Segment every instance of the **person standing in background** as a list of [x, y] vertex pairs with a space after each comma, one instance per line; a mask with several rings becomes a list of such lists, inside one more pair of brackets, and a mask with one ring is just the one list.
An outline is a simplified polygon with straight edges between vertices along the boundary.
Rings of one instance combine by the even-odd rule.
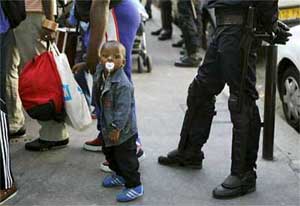
[[0, 1], [0, 204], [2, 204], [17, 194], [17, 190], [11, 170], [10, 153], [8, 139], [9, 123], [8, 125], [6, 102], [6, 71], [8, 67], [8, 62], [7, 61], [12, 54], [13, 33], [12, 29], [18, 26], [20, 22], [26, 18], [25, 8], [24, 1], [20, 0], [15, 1]]
[[[24, 127], [24, 116], [22, 111], [21, 102], [18, 93], [18, 84], [19, 72], [26, 62], [30, 60], [34, 57], [46, 51], [46, 41], [54, 41], [56, 33], [53, 31], [42, 27], [43, 23], [47, 21], [55, 25], [56, 0], [25, 0], [27, 19], [16, 29], [14, 31], [15, 40], [12, 58], [9, 60], [10, 66], [7, 80], [8, 82], [7, 91], [9, 114], [9, 120], [13, 125], [11, 133], [17, 132]], [[25, 144], [25, 149], [33, 151], [45, 151], [54, 148], [67, 146], [69, 135], [64, 122], [60, 123], [52, 120], [50, 121], [39, 121], [41, 128], [39, 131], [39, 138], [31, 142]]]
[[172, 1], [170, 0], [160, 0], [160, 5], [161, 19], [161, 23], [162, 27], [159, 29], [155, 31], [151, 32], [152, 35], [159, 36], [158, 39], [162, 41], [167, 40], [172, 38], [172, 31], [173, 29], [172, 24], [173, 20], [172, 15]]

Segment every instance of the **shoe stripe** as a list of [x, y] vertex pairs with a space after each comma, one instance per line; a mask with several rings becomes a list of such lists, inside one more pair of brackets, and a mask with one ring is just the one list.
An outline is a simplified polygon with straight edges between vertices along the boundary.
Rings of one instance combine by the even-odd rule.
[[134, 195], [134, 197], [137, 197], [142, 196], [143, 193], [142, 192], [140, 193], [137, 192], [132, 189], [129, 191], [129, 193]]
[[129, 193], [126, 193], [126, 197], [127, 196], [132, 199], [133, 198], [135, 198], [135, 196]]
[[130, 192], [128, 193], [132, 193], [134, 195], [139, 195], [139, 193], [138, 193], [132, 189], [128, 191]]
[[110, 182], [114, 185], [116, 185], [118, 183], [115, 179]]
[[122, 184], [120, 180], [117, 178], [115, 180], [116, 185], [117, 184]]
[[128, 194], [132, 196], [133, 197], [137, 197], [137, 194], [133, 193], [132, 191], [128, 191]]

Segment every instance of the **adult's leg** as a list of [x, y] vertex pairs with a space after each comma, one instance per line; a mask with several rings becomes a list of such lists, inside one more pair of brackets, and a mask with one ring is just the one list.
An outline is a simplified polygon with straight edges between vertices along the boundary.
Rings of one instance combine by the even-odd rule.
[[202, 161], [203, 157], [202, 148], [209, 136], [211, 126], [213, 117], [215, 114], [215, 96], [221, 92], [224, 87], [225, 83], [220, 73], [218, 48], [217, 42], [217, 38], [215, 38], [207, 51], [203, 64], [199, 67], [197, 75], [189, 87], [187, 101], [187, 111], [186, 111], [182, 127], [178, 149], [171, 151], [166, 158], [163, 156], [159, 157], [159, 163], [166, 165], [178, 164], [184, 166], [189, 166], [197, 168], [202, 168]]
[[[198, 30], [198, 26], [197, 23], [198, 19], [194, 19], [199, 17], [195, 17], [193, 12], [191, 3], [192, 2], [183, 0], [179, 0], [177, 4], [178, 8], [179, 16], [181, 23], [181, 28], [183, 35], [183, 36], [187, 51], [187, 53], [189, 56], [198, 52], [199, 52], [200, 46], [200, 34]], [[199, 7], [199, 4], [195, 4], [195, 8]]]
[[[39, 41], [40, 37], [41, 27], [41, 23], [44, 17], [42, 14], [36, 13], [27, 13], [27, 18], [18, 28], [16, 35], [17, 46], [20, 52], [21, 60], [21, 65], [29, 60], [35, 56], [47, 50], [45, 44]], [[64, 122], [48, 121], [38, 121], [41, 126], [39, 133], [40, 138], [39, 139], [25, 145], [26, 149], [33, 150], [39, 150], [39, 149], [44, 141], [52, 142], [68, 140], [69, 136]], [[38, 141], [42, 140], [43, 142]]]
[[3, 190], [8, 189], [13, 187], [14, 180], [11, 171], [10, 154], [9, 150], [8, 135], [9, 127], [6, 112], [6, 75], [8, 63], [7, 60], [12, 53], [13, 37], [12, 29], [0, 35], [0, 189]]
[[152, 4], [152, 0], [146, 0], [145, 9], [150, 19], [152, 18], [152, 9], [151, 8]]
[[[191, 1], [179, 0], [177, 4], [180, 21], [181, 22], [180, 27], [182, 31], [184, 41], [187, 54], [180, 58], [181, 59], [175, 62], [175, 66], [182, 67], [198, 67], [202, 59], [200, 53], [200, 40], [199, 23], [198, 25], [197, 21], [201, 21], [201, 19], [198, 19], [197, 13], [194, 14]], [[199, 14], [200, 8], [200, 4], [198, 3], [199, 4], [194, 4], [195, 11], [196, 10]]]
[[164, 0], [160, 3], [161, 7], [161, 12], [163, 13], [162, 16], [162, 28], [166, 31], [172, 32], [172, 4], [171, 0]]
[[[139, 27], [141, 21], [140, 16], [138, 11], [133, 4], [128, 1], [124, 1], [123, 5], [121, 4], [115, 8], [115, 12], [117, 19], [118, 23], [118, 27], [120, 42], [125, 46], [126, 52], [126, 63], [124, 67], [124, 70], [126, 74], [130, 81], [132, 81], [131, 79], [132, 67], [132, 51], [136, 33]], [[141, 146], [141, 141], [139, 137], [139, 135], [137, 135], [137, 144]], [[134, 114], [135, 116], [136, 114], [136, 108], [135, 106]]]
[[6, 87], [6, 100], [8, 111], [8, 116], [10, 128], [9, 127], [11, 135], [12, 134], [16, 133], [22, 129], [24, 128], [25, 122], [25, 117], [22, 110], [22, 104], [18, 91], [18, 83], [19, 75], [20, 69], [19, 71], [20, 59], [19, 52], [16, 45], [15, 38], [14, 40], [12, 53], [13, 54], [9, 56], [7, 60], [9, 65], [7, 68]]
[[162, 31], [158, 39], [161, 40], [166, 40], [171, 38], [172, 34], [172, 1], [170, 0], [162, 0], [160, 3], [161, 11], [162, 29]]
[[[245, 172], [247, 147], [251, 146], [246, 142], [258, 142], [259, 131], [257, 131], [260, 127], [258, 112], [255, 102], [258, 97], [258, 94], [255, 87], [256, 81], [255, 71], [256, 55], [256, 44], [253, 45], [249, 56], [247, 76], [246, 75], [243, 91], [240, 92], [241, 83], [242, 79], [241, 74], [241, 66], [240, 62], [241, 56], [239, 49], [240, 45], [240, 41], [242, 37], [242, 32], [239, 26], [233, 26], [227, 28], [220, 39], [220, 48], [221, 54], [220, 56], [222, 64], [221, 65], [224, 77], [230, 89], [230, 96], [228, 101], [228, 105], [231, 116], [231, 120], [233, 124], [232, 160], [231, 173], [233, 175], [243, 175]], [[251, 132], [256, 137], [251, 137]], [[254, 132], [252, 128], [257, 128]]]
[[240, 26], [228, 26], [224, 31], [219, 43], [220, 43], [219, 47], [221, 52], [220, 59], [221, 57], [223, 75], [230, 89], [230, 96], [228, 102], [229, 109], [233, 126], [232, 133], [231, 173], [224, 181], [221, 185], [216, 188], [213, 192], [214, 197], [219, 198], [234, 197], [242, 195], [255, 190], [256, 180], [256, 174], [254, 170], [256, 163], [259, 139], [260, 131], [260, 119], [257, 106], [256, 107], [255, 100], [259, 97], [255, 88], [256, 79], [255, 76], [256, 50], [256, 45], [254, 44], [251, 49], [249, 57], [247, 73], [246, 78], [243, 80], [245, 83], [242, 91], [240, 91], [242, 79], [241, 74], [242, 69], [240, 64], [241, 54], [239, 50], [241, 40], [243, 34]]

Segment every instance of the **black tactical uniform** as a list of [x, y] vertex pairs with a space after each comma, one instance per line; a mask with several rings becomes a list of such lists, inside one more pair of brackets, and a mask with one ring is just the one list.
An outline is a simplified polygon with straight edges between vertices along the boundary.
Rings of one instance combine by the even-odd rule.
[[153, 35], [159, 35], [158, 39], [164, 41], [162, 40], [167, 40], [172, 38], [172, 24], [173, 20], [172, 15], [172, 1], [170, 0], [159, 0], [161, 16], [161, 20], [162, 28], [159, 29], [150, 33]]
[[183, 56], [180, 60], [175, 62], [175, 66], [184, 67], [198, 67], [202, 59], [201, 59], [199, 51], [201, 45], [202, 23], [200, 4], [200, 0], [178, 0], [177, 4], [179, 17], [179, 25], [182, 32], [185, 46], [188, 55]]
[[173, 164], [201, 169], [204, 156], [201, 149], [208, 139], [213, 118], [215, 114], [215, 96], [221, 93], [226, 83], [230, 89], [230, 96], [228, 102], [229, 109], [233, 126], [231, 172], [224, 182], [213, 191], [214, 198], [226, 198], [239, 196], [255, 190], [256, 176], [255, 172], [259, 141], [261, 122], [258, 109], [255, 102], [258, 98], [258, 94], [255, 87], [256, 81], [255, 70], [257, 41], [252, 44], [248, 59], [248, 69], [243, 89], [240, 93], [241, 83], [241, 54], [240, 52], [241, 40], [245, 34], [244, 26], [249, 6], [254, 6], [256, 10], [257, 21], [263, 25], [267, 32], [272, 32], [277, 21], [277, 16], [278, 8], [276, 0], [253, 1], [235, 0], [209, 0], [209, 6], [215, 9], [217, 25], [213, 40], [208, 49], [203, 63], [199, 68], [196, 76], [190, 85], [188, 91], [187, 104], [188, 108], [186, 112], [180, 136], [181, 136], [178, 149], [172, 151], [166, 156], [160, 156], [158, 160], [160, 164], [169, 165]]
[[145, 9], [149, 17], [149, 19], [152, 19], [152, 9], [151, 8], [152, 4], [152, 0], [146, 0]]

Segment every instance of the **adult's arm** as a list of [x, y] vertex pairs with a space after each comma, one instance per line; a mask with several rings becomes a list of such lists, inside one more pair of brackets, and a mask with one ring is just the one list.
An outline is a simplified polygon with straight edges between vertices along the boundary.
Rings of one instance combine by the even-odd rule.
[[[55, 0], [42, 0], [42, 5], [44, 14], [47, 20], [49, 20], [55, 22], [55, 7], [56, 5]], [[40, 35], [41, 35], [41, 39], [45, 41], [54, 41], [55, 37], [55, 31], [49, 29], [43, 28]]]
[[87, 66], [90, 72], [93, 73], [95, 72], [96, 66], [98, 64], [100, 57], [99, 55], [100, 51], [101, 42], [102, 42], [104, 38], [108, 20], [109, 12], [109, 6], [110, 0], [92, 0], [92, 2], [90, 12], [90, 39], [87, 51], [87, 61], [86, 59]]
[[55, 3], [54, 1], [56, 0], [42, 0], [42, 5], [44, 13], [47, 19], [50, 20], [55, 21], [54, 13], [55, 11]]

